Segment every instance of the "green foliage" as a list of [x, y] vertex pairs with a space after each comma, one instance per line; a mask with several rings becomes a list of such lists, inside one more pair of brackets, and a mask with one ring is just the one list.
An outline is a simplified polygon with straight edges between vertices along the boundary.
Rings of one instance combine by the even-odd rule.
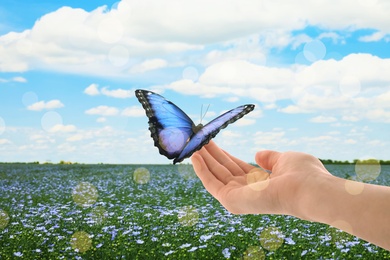
[[358, 163], [367, 164], [377, 164], [379, 163], [381, 165], [390, 165], [390, 160], [385, 160], [367, 159], [363, 160], [355, 159], [351, 162], [346, 160], [346, 161], [335, 160], [329, 159], [320, 159], [320, 161], [324, 164], [333, 164], [350, 165], [354, 165]]
[[[211, 196], [206, 192], [198, 179], [192, 177], [191, 167], [180, 168], [172, 165], [112, 165], [18, 164], [0, 164], [0, 217], [4, 215], [0, 229], [0, 259], [78, 259], [172, 259], [263, 259], [313, 259], [390, 259], [390, 253], [357, 238], [321, 224], [304, 221], [288, 216], [258, 215], [231, 215]], [[84, 194], [77, 189], [81, 183], [90, 183], [97, 191], [96, 202], [88, 207], [80, 206], [74, 199], [74, 192]], [[140, 184], [134, 181], [133, 173], [142, 166], [150, 172], [150, 181]], [[331, 171], [342, 177], [353, 174], [353, 166], [332, 165]], [[383, 166], [379, 184], [390, 185], [390, 167]]]

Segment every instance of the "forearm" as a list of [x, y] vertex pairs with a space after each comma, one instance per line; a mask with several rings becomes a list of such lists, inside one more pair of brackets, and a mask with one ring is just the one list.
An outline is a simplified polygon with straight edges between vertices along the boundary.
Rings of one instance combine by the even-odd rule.
[[370, 242], [390, 251], [390, 187], [373, 185], [356, 182], [343, 179], [329, 175], [315, 176], [313, 181], [305, 187], [306, 191], [301, 194], [309, 194], [301, 199], [301, 212], [297, 214], [301, 218], [312, 221], [324, 223], [333, 226]]

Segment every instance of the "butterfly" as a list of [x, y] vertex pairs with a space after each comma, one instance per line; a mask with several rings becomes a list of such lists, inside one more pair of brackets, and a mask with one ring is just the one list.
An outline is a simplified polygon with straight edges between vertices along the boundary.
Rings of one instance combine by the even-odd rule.
[[196, 151], [199, 150], [213, 138], [223, 128], [241, 118], [253, 110], [255, 106], [251, 104], [240, 106], [229, 111], [219, 116], [205, 125], [195, 125], [188, 115], [177, 106], [160, 95], [150, 91], [138, 89], [135, 94], [144, 109], [149, 120], [149, 129], [155, 145], [159, 150], [159, 153], [165, 156], [169, 159], [174, 159], [173, 164], [180, 162], [189, 157]]

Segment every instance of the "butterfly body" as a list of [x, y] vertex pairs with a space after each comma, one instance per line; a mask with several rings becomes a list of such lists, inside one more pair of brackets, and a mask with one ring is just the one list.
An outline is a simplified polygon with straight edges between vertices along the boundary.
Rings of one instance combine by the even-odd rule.
[[216, 118], [205, 125], [195, 125], [191, 119], [177, 106], [160, 95], [150, 91], [144, 90], [135, 90], [136, 96], [143, 107], [149, 120], [149, 130], [154, 141], [154, 145], [158, 148], [160, 153], [170, 159], [174, 159], [173, 164], [180, 162], [186, 158], [190, 157], [194, 152], [200, 149], [212, 139], [218, 132], [229, 124], [234, 122], [254, 109], [254, 105], [244, 105], [231, 110]]

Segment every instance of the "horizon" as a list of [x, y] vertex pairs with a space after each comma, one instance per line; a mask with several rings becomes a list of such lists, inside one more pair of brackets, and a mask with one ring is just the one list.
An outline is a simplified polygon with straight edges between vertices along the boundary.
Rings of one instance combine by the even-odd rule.
[[[188, 161], [184, 163], [177, 164], [169, 163], [141, 163], [143, 164], [137, 163], [110, 163], [98, 162], [94, 163], [74, 162], [61, 160], [57, 162], [47, 161], [42, 162], [38, 161], [24, 161], [26, 162], [21, 161], [9, 162], [0, 161], [0, 164], [26, 164], [49, 165], [165, 165], [169, 165], [179, 167], [179, 165], [192, 165], [192, 163]], [[335, 160], [331, 159], [317, 158], [324, 164], [352, 164], [361, 163], [365, 164], [386, 165], [390, 165], [390, 160], [378, 160], [374, 158], [356, 159], [351, 160], [353, 161], [345, 160]], [[258, 165], [254, 162], [246, 162], [253, 165]]]

